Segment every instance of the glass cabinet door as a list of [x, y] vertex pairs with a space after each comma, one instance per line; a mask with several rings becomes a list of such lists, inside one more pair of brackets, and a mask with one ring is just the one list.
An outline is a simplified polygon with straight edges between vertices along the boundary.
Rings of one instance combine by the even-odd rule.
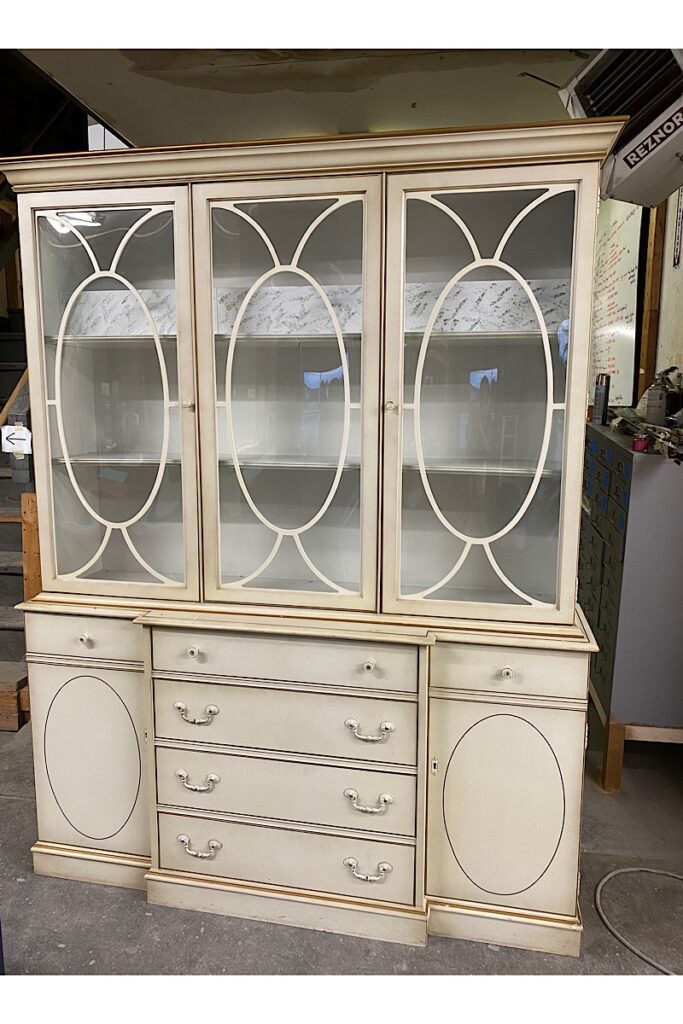
[[[577, 305], [575, 296], [591, 284], [577, 280], [581, 268], [574, 254], [581, 183], [561, 179], [562, 171], [457, 172], [390, 178], [389, 193], [387, 328], [387, 374], [385, 388], [385, 513], [384, 610], [516, 620], [573, 621], [576, 566], [571, 567], [573, 541], [562, 542], [562, 527], [573, 517], [567, 538], [578, 532], [581, 445], [579, 429], [570, 438], [566, 420], [570, 390], [578, 397], [587, 343], [588, 309]], [[570, 493], [567, 486], [567, 453], [570, 457]], [[575, 418], [584, 419], [575, 397]], [[579, 369], [572, 375], [573, 357]]]
[[48, 568], [46, 588], [97, 594], [198, 597], [194, 396], [189, 292], [190, 286], [187, 192], [181, 189], [61, 194], [42, 198], [32, 210], [39, 305], [32, 313], [43, 346], [35, 346], [30, 380], [41, 377], [46, 406], [36, 410], [36, 389], [33, 393], [34, 424], [38, 424], [37, 471], [44, 477], [38, 492], [49, 497], [45, 517], [41, 512], [43, 559]]
[[206, 597], [223, 600], [318, 607], [375, 607], [379, 363], [380, 255], [379, 179], [336, 179], [196, 187], [195, 192], [196, 255], [201, 396]]

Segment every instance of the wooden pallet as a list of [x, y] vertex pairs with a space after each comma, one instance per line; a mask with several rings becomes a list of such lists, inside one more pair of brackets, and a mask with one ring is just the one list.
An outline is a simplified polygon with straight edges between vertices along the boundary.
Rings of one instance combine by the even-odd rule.
[[25, 662], [0, 662], [0, 731], [17, 731], [27, 720], [29, 716], [28, 683], [26, 666]]

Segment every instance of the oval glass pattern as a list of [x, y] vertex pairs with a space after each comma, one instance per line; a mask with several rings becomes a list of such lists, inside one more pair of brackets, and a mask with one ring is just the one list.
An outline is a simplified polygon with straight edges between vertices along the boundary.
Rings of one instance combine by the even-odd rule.
[[[75, 493], [89, 515], [105, 526], [131, 526], [143, 517], [155, 499], [164, 474], [170, 433], [168, 379], [161, 343], [149, 311], [135, 289], [115, 273], [99, 273], [90, 277], [74, 292], [64, 312], [58, 340], [55, 367], [55, 404], [61, 455]], [[91, 409], [83, 409], [81, 383], [84, 378], [93, 380]], [[111, 334], [111, 322], [121, 324], [122, 320], [132, 329], [123, 337]], [[136, 338], [135, 349], [129, 349], [128, 334]], [[111, 306], [111, 317], [106, 316], [107, 305]], [[89, 299], [95, 293], [97, 304]]]
[[[71, 679], [58, 690], [50, 705], [44, 727], [44, 752], [47, 775], [55, 800], [66, 820], [79, 834], [92, 841], [105, 841], [117, 835], [127, 824], [137, 803], [141, 780], [141, 759], [139, 743], [133, 720], [123, 700], [112, 687], [97, 676], [81, 675]], [[80, 721], [87, 723], [85, 728], [75, 730], [74, 723]]]
[[[466, 267], [445, 287], [433, 308], [422, 339], [416, 369], [415, 398], [415, 450], [422, 483], [433, 510], [444, 526], [463, 541], [491, 541], [514, 527], [536, 488], [543, 469], [552, 401], [552, 383], [546, 330], [528, 284], [511, 269], [493, 259]], [[494, 309], [491, 324], [486, 321], [485, 309]]]
[[338, 320], [324, 290], [304, 270], [274, 268], [253, 285], [243, 301], [233, 327], [226, 367], [226, 394], [230, 396], [227, 419], [228, 444], [241, 491], [256, 517], [274, 532], [293, 535], [308, 529], [324, 515], [336, 492], [345, 462], [349, 431], [349, 382], [348, 361]]
[[[554, 860], [564, 831], [565, 813], [565, 790], [559, 763], [546, 737], [527, 719], [511, 714], [495, 714], [477, 721], [461, 737], [452, 753], [445, 773], [443, 795], [443, 819], [448, 840], [455, 859], [470, 882], [484, 892], [499, 896], [517, 895], [533, 887], [544, 875]], [[515, 749], [515, 758], [504, 757], [504, 751]]]

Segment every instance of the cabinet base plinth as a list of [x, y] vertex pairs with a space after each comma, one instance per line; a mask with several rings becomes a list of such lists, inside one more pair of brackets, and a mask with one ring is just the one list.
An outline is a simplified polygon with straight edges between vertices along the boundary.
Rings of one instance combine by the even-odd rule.
[[146, 889], [145, 876], [150, 864], [150, 858], [142, 856], [130, 855], [38, 841], [31, 849], [35, 874], [73, 880], [144, 890]]
[[189, 877], [153, 870], [146, 875], [147, 899], [149, 903], [243, 918], [410, 945], [424, 946], [427, 938], [427, 914], [419, 910], [371, 906], [275, 889], [256, 889], [237, 882], [227, 882], [193, 876]]
[[429, 903], [428, 933], [446, 937], [482, 942], [541, 952], [578, 957], [581, 949], [582, 924], [577, 908], [577, 918], [554, 917], [493, 909], [476, 909], [472, 905]]

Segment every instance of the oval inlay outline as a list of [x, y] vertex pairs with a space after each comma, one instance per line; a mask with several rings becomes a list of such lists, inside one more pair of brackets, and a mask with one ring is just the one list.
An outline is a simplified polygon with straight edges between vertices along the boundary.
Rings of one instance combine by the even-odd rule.
[[[445, 833], [454, 858], [460, 869], [468, 880], [478, 889], [491, 895], [500, 896], [514, 896], [519, 895], [533, 888], [544, 876], [550, 868], [557, 854], [564, 834], [566, 819], [566, 791], [560, 763], [549, 741], [540, 729], [526, 718], [508, 713], [499, 713], [483, 717], [469, 726], [458, 740], [449, 758], [444, 775], [442, 791], [442, 819]], [[446, 802], [448, 779], [456, 753], [465, 739], [475, 730], [486, 722], [506, 717], [521, 723], [536, 733], [551, 755], [560, 785], [561, 805], [561, 819], [557, 839], [551, 854], [544, 867], [527, 885], [511, 890], [504, 890], [489, 888], [479, 883], [466, 869], [457, 853], [448, 825]]]
[[[233, 465], [240, 489], [251, 510], [265, 526], [280, 537], [289, 536], [296, 537], [316, 524], [326, 512], [336, 493], [346, 460], [350, 429], [350, 387], [348, 366], [346, 358], [343, 335], [336, 312], [323, 288], [312, 275], [293, 264], [276, 264], [253, 283], [245, 295], [233, 324], [226, 363], [226, 373], [225, 386], [228, 442], [233, 460]], [[280, 273], [291, 273], [299, 276], [317, 292], [324, 305], [334, 331], [339, 354], [344, 392], [344, 420], [339, 454], [332, 482], [325, 498], [316, 512], [303, 525], [293, 528], [283, 528], [270, 521], [255, 503], [247, 486], [241, 469], [235, 436], [232, 403], [227, 397], [231, 394], [232, 374], [239, 329], [253, 297], [266, 281]]]
[[[55, 408], [58, 434], [66, 470], [75, 493], [88, 514], [106, 528], [126, 529], [142, 519], [156, 499], [161, 486], [166, 467], [170, 433], [169, 405], [170, 401], [167, 370], [157, 327], [145, 303], [136, 288], [125, 278], [113, 271], [97, 271], [82, 281], [71, 295], [63, 314], [58, 335], [54, 374], [55, 386]], [[150, 492], [139, 510], [125, 521], [110, 521], [99, 514], [89, 503], [76, 480], [66, 441], [62, 408], [61, 381], [64, 344], [70, 344], [65, 339], [66, 328], [75, 303], [90, 283], [107, 277], [122, 284], [132, 295], [139, 305], [150, 329], [150, 340], [154, 345], [159, 366], [163, 405], [163, 422], [158, 470]]]
[[[61, 685], [50, 702], [43, 727], [43, 752], [46, 775], [55, 801], [63, 817], [72, 828], [85, 838], [99, 842], [112, 839], [122, 831], [131, 819], [137, 805], [142, 781], [142, 759], [137, 731], [130, 711], [120, 694], [108, 683], [100, 677], [87, 674], [72, 677]], [[48, 750], [48, 728], [57, 700], [70, 684], [85, 680], [98, 684], [111, 693], [125, 713], [134, 741], [134, 748], [131, 742], [130, 749], [135, 751], [137, 758], [137, 779], [130, 808], [121, 824], [106, 835], [92, 835], [82, 829], [72, 820], [73, 810], [69, 817], [57, 793], [53, 779], [50, 773]], [[84, 779], [81, 784], [85, 786], [88, 780]], [[111, 766], [112, 771], [116, 771], [116, 766]]]
[[[496, 258], [474, 260], [455, 274], [447, 283], [432, 309], [421, 342], [415, 374], [414, 399], [415, 414], [413, 418], [415, 446], [420, 476], [425, 493], [437, 518], [446, 529], [465, 543], [488, 545], [504, 536], [514, 528], [526, 512], [537, 490], [545, 465], [550, 439], [553, 408], [553, 390], [552, 359], [547, 328], [537, 300], [527, 281], [511, 266]], [[482, 267], [491, 267], [502, 271], [521, 286], [532, 308], [539, 327], [544, 358], [546, 387], [546, 407], [543, 437], [534, 474], [526, 494], [514, 515], [497, 531], [483, 537], [473, 537], [458, 530], [443, 513], [433, 494], [425, 465], [421, 434], [421, 395], [425, 361], [436, 319], [451, 292], [464, 277]]]

